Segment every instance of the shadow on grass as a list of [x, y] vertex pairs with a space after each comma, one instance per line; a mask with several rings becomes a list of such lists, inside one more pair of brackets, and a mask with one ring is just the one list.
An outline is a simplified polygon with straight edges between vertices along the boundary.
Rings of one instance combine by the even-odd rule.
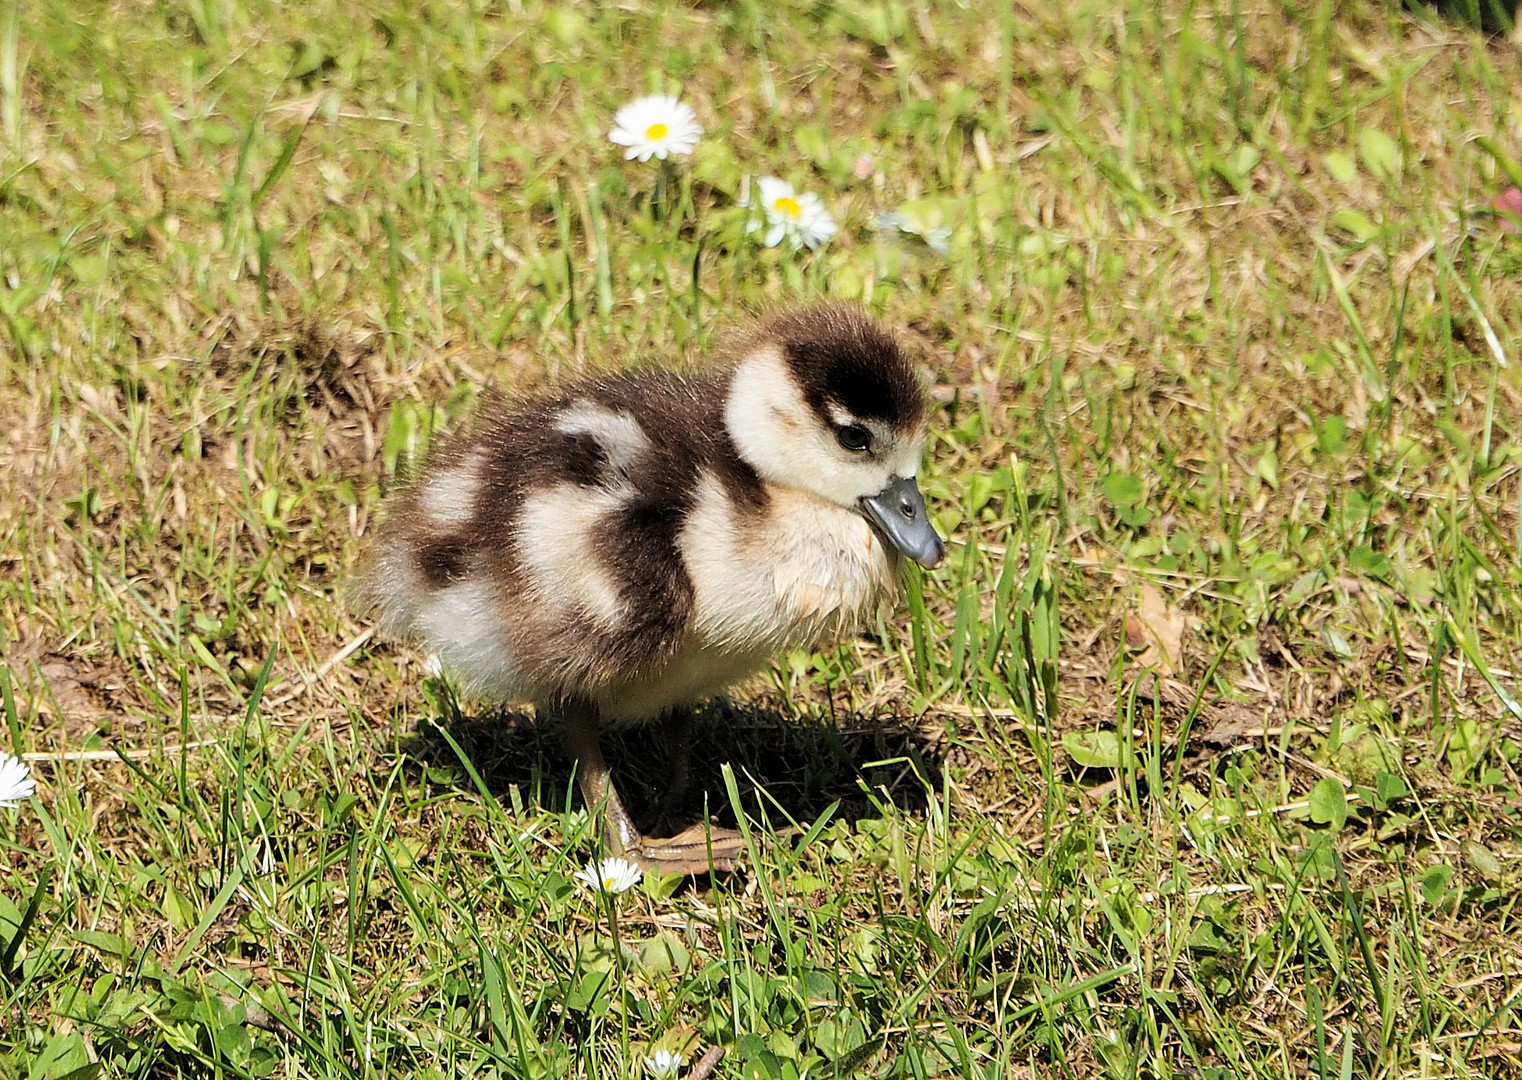
[[[692, 785], [679, 825], [701, 819], [705, 803], [717, 824], [735, 824], [720, 767], [732, 766], [747, 816], [784, 829], [790, 819], [806, 826], [837, 800], [842, 804], [835, 816], [849, 821], [882, 817], [882, 807], [890, 803], [902, 812], [919, 815], [941, 783], [941, 761], [920, 726], [893, 718], [844, 717], [843, 724], [797, 721], [773, 709], [715, 701], [697, 710], [693, 732]], [[426, 767], [454, 769], [462, 786], [471, 786], [457, 755], [440, 728], [460, 747], [493, 795], [505, 805], [562, 813], [581, 802], [574, 794], [571, 764], [561, 748], [557, 726], [518, 711], [494, 710], [421, 725], [401, 747]], [[669, 764], [663, 729], [659, 723], [604, 731], [601, 746], [623, 800], [636, 821], [647, 822], [655, 815], [666, 790]]]

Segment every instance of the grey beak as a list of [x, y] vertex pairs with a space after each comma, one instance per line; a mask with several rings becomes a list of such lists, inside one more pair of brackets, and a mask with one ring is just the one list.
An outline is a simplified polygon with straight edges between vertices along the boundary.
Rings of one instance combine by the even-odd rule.
[[941, 562], [945, 553], [944, 542], [930, 523], [924, 499], [913, 477], [894, 478], [879, 494], [859, 500], [866, 517], [877, 525], [888, 541], [902, 553], [927, 568], [933, 568]]

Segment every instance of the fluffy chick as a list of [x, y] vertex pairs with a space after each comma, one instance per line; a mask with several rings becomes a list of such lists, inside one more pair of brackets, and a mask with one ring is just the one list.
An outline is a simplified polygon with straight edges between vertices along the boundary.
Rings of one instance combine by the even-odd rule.
[[856, 308], [825, 304], [784, 313], [759, 323], [727, 361], [695, 376], [655, 370], [592, 379], [481, 418], [476, 430], [437, 451], [415, 483], [394, 499], [364, 584], [383, 633], [420, 642], [473, 694], [504, 701], [528, 701], [557, 718], [585, 800], [602, 812], [604, 842], [614, 852], [663, 869], [692, 873], [730, 867], [741, 848], [729, 831], [655, 841], [635, 828], [610, 781], [597, 738], [602, 725], [664, 720], [675, 737], [668, 810], [679, 803], [687, 784], [686, 706], [726, 689], [783, 650], [820, 645], [855, 632], [897, 593], [903, 555], [933, 568], [945, 553], [915, 482], [924, 424], [924, 396], [912, 369], [892, 336]]

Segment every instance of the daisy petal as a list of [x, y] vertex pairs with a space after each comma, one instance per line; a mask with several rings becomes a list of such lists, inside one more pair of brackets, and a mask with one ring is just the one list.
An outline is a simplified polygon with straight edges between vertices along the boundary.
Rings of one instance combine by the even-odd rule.
[[682, 1054], [666, 1050], [660, 1050], [644, 1058], [644, 1065], [648, 1072], [658, 1080], [670, 1080], [678, 1075], [684, 1063]]
[[582, 869], [575, 873], [575, 877], [595, 891], [616, 895], [626, 891], [641, 881], [643, 876], [641, 869], [634, 863], [618, 857], [611, 857], [598, 861], [590, 862]]
[[14, 807], [35, 793], [35, 780], [31, 777], [29, 767], [21, 760], [7, 753], [0, 752], [0, 807]]
[[626, 104], [615, 115], [613, 128], [608, 133], [609, 141], [626, 148], [625, 159], [645, 162], [654, 157], [664, 160], [672, 153], [686, 155], [691, 154], [703, 130], [692, 107], [673, 96], [651, 95]]
[[[756, 182], [761, 210], [768, 228], [763, 241], [766, 246], [778, 246], [785, 238], [791, 251], [797, 251], [806, 246], [812, 250], [822, 246], [837, 230], [836, 223], [818, 196], [811, 192], [797, 192], [792, 185], [776, 177], [761, 177]], [[747, 231], [753, 231], [754, 221]]]

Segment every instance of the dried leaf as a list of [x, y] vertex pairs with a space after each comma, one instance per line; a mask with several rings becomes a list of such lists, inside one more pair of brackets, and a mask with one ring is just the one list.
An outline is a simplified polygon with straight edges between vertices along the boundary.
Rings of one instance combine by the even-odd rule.
[[85, 688], [95, 684], [94, 676], [66, 658], [55, 654], [45, 658], [39, 666], [40, 673], [47, 682], [48, 693], [42, 705], [48, 712], [60, 712], [56, 719], [66, 722], [93, 723], [108, 713]]
[[1169, 605], [1158, 590], [1149, 584], [1142, 584], [1139, 609], [1126, 617], [1125, 634], [1128, 647], [1141, 650], [1135, 661], [1140, 668], [1155, 667], [1167, 675], [1177, 675], [1182, 669], [1182, 642], [1188, 619], [1183, 613]]
[[1207, 712], [1210, 723], [1197, 737], [1200, 745], [1219, 750], [1229, 750], [1239, 745], [1255, 742], [1265, 734], [1264, 716], [1260, 710], [1235, 702], [1224, 702]]

